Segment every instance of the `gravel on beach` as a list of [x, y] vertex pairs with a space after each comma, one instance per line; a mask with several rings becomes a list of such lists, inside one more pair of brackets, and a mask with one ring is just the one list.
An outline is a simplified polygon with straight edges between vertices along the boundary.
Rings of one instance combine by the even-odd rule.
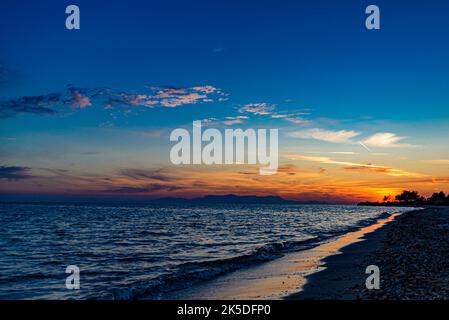
[[397, 220], [386, 226], [387, 230], [382, 246], [372, 254], [368, 256], [367, 260], [376, 262], [380, 270], [380, 290], [369, 290], [359, 285], [357, 297], [363, 299], [449, 299], [449, 208], [440, 208], [429, 208], [422, 210], [409, 212], [399, 216]]
[[[324, 261], [325, 269], [307, 277], [307, 282], [303, 290], [287, 297], [287, 299], [340, 300], [352, 300], [356, 299], [371, 300], [432, 300], [449, 299], [449, 207], [434, 207], [411, 211], [399, 215], [396, 219], [373, 232], [367, 234], [363, 237], [364, 241], [353, 243], [342, 249], [340, 254], [327, 257]], [[380, 276], [380, 288], [368, 290], [365, 283], [370, 274], [366, 274], [366, 268], [371, 265], [379, 266]]]

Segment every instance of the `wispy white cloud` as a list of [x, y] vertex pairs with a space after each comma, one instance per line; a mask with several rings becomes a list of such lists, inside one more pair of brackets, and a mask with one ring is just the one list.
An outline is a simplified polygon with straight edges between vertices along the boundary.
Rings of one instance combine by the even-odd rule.
[[306, 124], [310, 122], [310, 121], [303, 118], [302, 116], [308, 114], [303, 112], [284, 112], [277, 110], [277, 105], [263, 102], [259, 103], [250, 103], [240, 107], [238, 111], [241, 113], [257, 115], [262, 116], [268, 116], [274, 119], [282, 119], [295, 124]]
[[344, 155], [353, 155], [357, 154], [356, 152], [348, 151], [335, 151], [325, 152], [315, 151], [306, 152], [309, 154], [327, 154]]
[[288, 117], [290, 115], [286, 114], [273, 114], [272, 113], [271, 118], [276, 119], [283, 119]]
[[157, 129], [155, 130], [148, 130], [141, 133], [144, 137], [155, 138], [161, 137], [165, 132], [167, 130], [163, 129]]
[[244, 122], [244, 120], [248, 119], [248, 117], [246, 116], [229, 116], [228, 118], [227, 116], [223, 122], [223, 124], [228, 125], [240, 124]]
[[360, 139], [361, 132], [350, 130], [328, 130], [316, 128], [306, 130], [296, 131], [289, 134], [290, 136], [303, 139], [311, 139], [335, 143], [358, 144], [368, 151], [373, 153], [372, 147], [383, 148], [418, 147], [414, 145], [400, 142], [406, 138], [390, 132], [378, 132], [364, 139]]
[[303, 139], [311, 139], [329, 142], [336, 143], [353, 143], [352, 138], [353, 138], [361, 134], [355, 131], [349, 130], [341, 130], [337, 131], [325, 130], [317, 128], [312, 128], [314, 129], [309, 129], [290, 133], [290, 136]]
[[310, 121], [305, 119], [301, 117], [293, 116], [295, 117], [288, 116], [284, 118], [285, 120], [295, 124], [306, 124], [310, 123]]
[[360, 142], [369, 147], [393, 148], [402, 147], [414, 147], [415, 145], [401, 143], [399, 142], [406, 138], [406, 137], [397, 136], [396, 134], [389, 132], [380, 132], [375, 134]]
[[217, 118], [213, 117], [205, 118], [201, 120], [202, 124], [202, 126], [217, 126], [222, 125], [231, 126], [231, 125], [244, 123], [248, 118], [247, 116], [226, 116], [228, 117], [221, 118]]

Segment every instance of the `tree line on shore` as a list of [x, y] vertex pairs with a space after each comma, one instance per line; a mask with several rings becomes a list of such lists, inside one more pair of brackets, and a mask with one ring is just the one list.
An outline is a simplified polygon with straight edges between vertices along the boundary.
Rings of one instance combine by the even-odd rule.
[[449, 205], [449, 194], [447, 195], [442, 191], [433, 193], [430, 197], [427, 198], [421, 195], [416, 191], [412, 191], [404, 190], [399, 194], [395, 196], [388, 195], [384, 196], [382, 202], [363, 202], [359, 205]]

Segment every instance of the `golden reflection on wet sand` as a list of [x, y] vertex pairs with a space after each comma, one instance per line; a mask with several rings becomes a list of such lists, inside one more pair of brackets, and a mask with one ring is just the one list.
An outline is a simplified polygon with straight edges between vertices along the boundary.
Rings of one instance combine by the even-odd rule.
[[341, 254], [341, 250], [345, 247], [353, 243], [364, 240], [361, 238], [366, 234], [376, 230], [395, 219], [400, 214], [394, 214], [386, 219], [379, 220], [377, 223], [343, 235], [332, 241], [324, 243], [316, 247], [299, 252], [291, 253], [279, 259], [256, 266], [234, 272], [194, 288], [183, 290], [168, 298], [177, 299], [280, 299], [290, 294], [300, 292], [306, 282], [306, 276], [324, 269], [325, 268], [323, 260], [328, 256]]

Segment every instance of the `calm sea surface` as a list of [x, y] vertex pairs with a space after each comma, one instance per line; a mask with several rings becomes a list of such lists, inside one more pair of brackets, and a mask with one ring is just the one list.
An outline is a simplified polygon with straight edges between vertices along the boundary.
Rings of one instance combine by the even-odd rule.
[[[0, 299], [122, 299], [159, 298], [166, 292], [186, 287], [250, 265], [277, 258], [289, 251], [306, 249], [332, 237], [365, 225], [394, 212], [402, 212], [411, 209], [399, 208], [314, 205], [260, 205], [162, 206], [70, 205], [0, 204]], [[80, 270], [80, 290], [68, 290], [65, 285], [67, 275], [65, 271], [68, 265], [77, 265]]]

